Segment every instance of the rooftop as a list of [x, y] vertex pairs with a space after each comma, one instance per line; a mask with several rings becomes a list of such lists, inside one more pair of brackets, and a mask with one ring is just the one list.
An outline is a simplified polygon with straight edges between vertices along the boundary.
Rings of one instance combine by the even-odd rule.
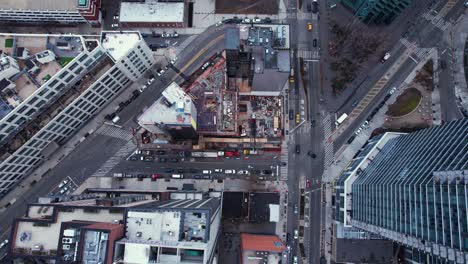
[[154, 125], [155, 123], [160, 124], [179, 125], [192, 126], [196, 127], [196, 113], [197, 111], [192, 101], [191, 97], [186, 94], [176, 83], [171, 83], [162, 93], [163, 96], [150, 106], [139, 118], [138, 122], [143, 125], [145, 124]]
[[[118, 213], [112, 212], [107, 208], [90, 209], [84, 208], [71, 208], [48, 206], [46, 205], [42, 207], [41, 213], [39, 211], [40, 207], [36, 206], [33, 209], [37, 210], [31, 218], [26, 218], [26, 222], [19, 218], [16, 228], [16, 237], [14, 238], [12, 247], [14, 251], [30, 254], [35, 245], [41, 245], [42, 250], [47, 255], [56, 250], [59, 240], [62, 223], [73, 221], [95, 221], [111, 223], [115, 220], [123, 220], [123, 210]], [[50, 212], [55, 209], [57, 210], [55, 219], [51, 218]], [[30, 221], [41, 214], [44, 215], [41, 219]]]
[[159, 2], [155, 0], [147, 0], [143, 3], [135, 2], [122, 2], [120, 9], [120, 16], [119, 20], [124, 23], [127, 22], [184, 22], [184, 10], [185, 6], [184, 2]]
[[102, 43], [103, 47], [107, 49], [111, 56], [117, 61], [127, 54], [127, 52], [139, 42], [141, 38], [140, 34], [137, 32], [102, 32]]
[[10, 9], [33, 10], [76, 10], [77, 4], [77, 0], [19, 0], [0, 0], [0, 9]]

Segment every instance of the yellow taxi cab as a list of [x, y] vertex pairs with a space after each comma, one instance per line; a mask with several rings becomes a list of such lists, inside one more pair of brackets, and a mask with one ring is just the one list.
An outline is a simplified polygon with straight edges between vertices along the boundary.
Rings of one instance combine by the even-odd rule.
[[297, 124], [300, 123], [300, 115], [298, 112], [296, 115], [295, 121]]
[[313, 26], [311, 22], [308, 22], [307, 27], [308, 31], [312, 31]]

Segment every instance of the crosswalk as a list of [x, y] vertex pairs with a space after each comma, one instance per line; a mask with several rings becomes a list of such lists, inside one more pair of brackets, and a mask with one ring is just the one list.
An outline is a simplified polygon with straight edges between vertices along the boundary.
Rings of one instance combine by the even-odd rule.
[[288, 163], [289, 165], [288, 158], [289, 158], [288, 155], [289, 151], [288, 149], [287, 140], [283, 140], [281, 145], [281, 149], [280, 160], [282, 163], [286, 164], [285, 166], [281, 166], [280, 169], [280, 173], [279, 178], [284, 181], [287, 180], [288, 176]]
[[334, 146], [333, 141], [329, 141], [328, 139], [332, 136], [332, 123], [331, 116], [330, 114], [326, 114], [323, 118], [322, 120], [323, 124], [324, 138], [324, 150], [325, 154], [324, 159], [324, 167], [326, 168], [330, 166], [334, 163]]
[[112, 137], [122, 139], [126, 141], [130, 140], [133, 136], [131, 132], [111, 125], [103, 124], [95, 133]]
[[424, 48], [418, 47], [418, 46], [415, 42], [411, 42], [405, 38], [401, 38], [400, 41], [410, 52], [420, 59], [422, 59], [429, 55], [429, 54], [431, 50], [430, 48]]
[[432, 10], [428, 10], [422, 14], [422, 17], [429, 21], [432, 24], [436, 27], [443, 31], [445, 31], [451, 24], [451, 23], [447, 21], [439, 14], [435, 14], [431, 13], [433, 12]]
[[300, 57], [304, 59], [318, 59], [319, 57], [319, 53], [318, 51], [302, 50], [298, 50], [297, 56]]
[[109, 172], [119, 163], [124, 159], [130, 155], [136, 149], [136, 145], [133, 143], [134, 142], [130, 140], [123, 146], [110, 158], [91, 176], [94, 177], [100, 177], [108, 175]]

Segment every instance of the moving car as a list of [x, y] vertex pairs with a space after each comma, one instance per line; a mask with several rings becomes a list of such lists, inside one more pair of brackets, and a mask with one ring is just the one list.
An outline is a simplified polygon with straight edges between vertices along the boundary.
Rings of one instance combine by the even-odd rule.
[[382, 56], [381, 63], [383, 63], [389, 59], [391, 55], [390, 55], [389, 51], [388, 53], [387, 51], [383, 57]]
[[393, 87], [389, 92], [390, 95], [396, 92], [397, 88], [395, 87]]
[[0, 249], [4, 248], [9, 242], [9, 240], [7, 239], [3, 241], [0, 245]]
[[313, 47], [317, 47], [317, 39], [313, 39]]
[[308, 151], [307, 155], [314, 159], [317, 157], [316, 154], [311, 151]]
[[296, 144], [295, 148], [295, 152], [298, 154], [300, 154], [300, 145], [298, 144]]
[[298, 239], [298, 236], [299, 234], [297, 229], [295, 229], [294, 232], [294, 239]]
[[306, 188], [310, 188], [310, 180], [308, 179], [306, 179]]
[[298, 207], [297, 202], [294, 206], [294, 214], [298, 214]]
[[112, 28], [116, 28], [120, 26], [117, 24], [111, 24], [111, 25]]
[[307, 29], [310, 33], [312, 31], [313, 27], [312, 23], [310, 22], [308, 22], [307, 25]]
[[295, 120], [296, 124], [299, 124], [300, 122], [300, 115], [298, 112], [296, 115], [296, 119]]

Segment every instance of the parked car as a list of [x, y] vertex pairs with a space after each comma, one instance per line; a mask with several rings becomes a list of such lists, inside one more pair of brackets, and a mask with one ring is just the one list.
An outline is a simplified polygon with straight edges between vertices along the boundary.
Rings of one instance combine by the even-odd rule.
[[294, 239], [298, 239], [298, 236], [299, 234], [297, 229], [295, 229], [294, 232]]
[[150, 78], [147, 83], [147, 85], [150, 85], [154, 82], [155, 78]]
[[202, 178], [205, 179], [211, 179], [211, 175], [202, 175]]
[[306, 188], [310, 188], [310, 180], [308, 179], [306, 179]]
[[239, 170], [238, 173], [240, 175], [249, 175], [250, 174], [249, 171], [245, 170]]
[[228, 169], [226, 171], [225, 169], [225, 174], [235, 174], [236, 172], [236, 170], [232, 170]]
[[397, 88], [395, 87], [393, 87], [389, 92], [390, 95], [396, 92]]
[[174, 171], [174, 169], [172, 168], [166, 168], [165, 171], [167, 173], [173, 173]]
[[313, 47], [317, 47], [317, 39], [313, 39]]
[[301, 145], [297, 144], [295, 146], [295, 152], [298, 154], [300, 154], [300, 146]]
[[160, 174], [155, 173], [157, 174], [152, 174], [151, 176], [151, 180], [154, 181], [156, 181], [159, 177], [160, 179], [162, 175]]
[[294, 214], [298, 214], [298, 207], [297, 202], [294, 206]]
[[171, 158], [170, 161], [170, 162], [175, 163], [179, 162], [179, 159], [175, 158]]
[[210, 174], [213, 172], [210, 170], [203, 170], [202, 173], [205, 174]]
[[167, 159], [163, 157], [161, 157], [160, 159], [159, 157], [159, 162], [165, 163], [166, 161], [167, 163]]
[[215, 169], [214, 171], [217, 173], [222, 173], [223, 171], [223, 169]]
[[61, 188], [68, 184], [69, 181], [67, 180], [65, 180], [61, 182], [58, 187]]
[[310, 22], [308, 22], [307, 25], [307, 29], [310, 33], [312, 31], [313, 27], [312, 23]]
[[184, 171], [184, 169], [182, 168], [178, 168], [177, 171], [179, 173], [183, 173]]
[[112, 28], [116, 28], [120, 26], [117, 24], [111, 24], [111, 25]]
[[201, 175], [194, 175], [193, 178], [196, 179], [201, 179], [202, 178]]

